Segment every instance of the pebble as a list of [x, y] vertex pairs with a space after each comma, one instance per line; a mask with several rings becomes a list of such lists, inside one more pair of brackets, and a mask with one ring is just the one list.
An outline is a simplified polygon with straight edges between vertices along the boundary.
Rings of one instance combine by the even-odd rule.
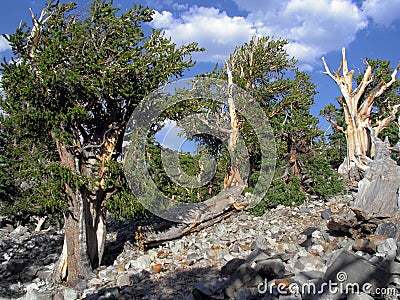
[[117, 275], [116, 284], [118, 286], [120, 286], [129, 285], [131, 282], [129, 274], [122, 274], [118, 276]]
[[323, 246], [321, 245], [314, 245], [311, 247], [311, 251], [315, 251], [316, 253], [321, 254], [324, 250]]
[[388, 251], [396, 253], [397, 251], [397, 244], [395, 239], [393, 238], [389, 238], [385, 240], [384, 243], [381, 244], [377, 246], [377, 252], [382, 253], [388, 252]]

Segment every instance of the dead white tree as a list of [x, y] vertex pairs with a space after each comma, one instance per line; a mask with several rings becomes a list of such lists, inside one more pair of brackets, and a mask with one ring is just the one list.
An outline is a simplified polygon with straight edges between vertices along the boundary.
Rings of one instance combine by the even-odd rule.
[[[232, 93], [233, 83], [233, 78], [231, 66], [234, 62], [232, 58], [230, 61], [226, 61], [226, 68], [228, 79], [228, 103], [231, 129], [228, 144], [228, 148], [232, 154], [236, 149], [237, 145], [239, 136], [239, 122], [238, 117], [236, 112], [236, 108]], [[231, 165], [228, 170], [224, 182], [224, 188], [228, 188], [234, 186], [243, 185], [244, 182], [240, 173], [238, 159], [235, 157], [231, 163]]]
[[[349, 70], [344, 47], [342, 50], [342, 60], [337, 71], [332, 74], [326, 62], [324, 57], [322, 58], [325, 69], [325, 73], [334, 80], [340, 89], [342, 96], [340, 103], [344, 108], [345, 127], [340, 126], [330, 118], [327, 119], [335, 128], [345, 134], [347, 145], [347, 156], [339, 168], [338, 172], [345, 176], [350, 176], [352, 170], [360, 170], [365, 171], [366, 165], [375, 154], [374, 143], [371, 142], [371, 133], [376, 137], [395, 119], [400, 107], [400, 103], [389, 107], [390, 114], [386, 117], [379, 118], [375, 124], [372, 124], [371, 117], [375, 99], [383, 94], [396, 80], [397, 73], [400, 67], [400, 62], [396, 67], [391, 75], [391, 80], [388, 82], [381, 82], [370, 91], [368, 95], [365, 95], [368, 86], [373, 82], [372, 67], [368, 63], [361, 82], [356, 87], [353, 78], [354, 70]], [[361, 104], [361, 99], [364, 99]]]

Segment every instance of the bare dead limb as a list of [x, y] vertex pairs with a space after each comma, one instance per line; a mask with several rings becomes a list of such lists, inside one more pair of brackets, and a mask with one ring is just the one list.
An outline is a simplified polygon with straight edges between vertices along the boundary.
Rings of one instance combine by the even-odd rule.
[[340, 126], [335, 122], [331, 119], [332, 118], [328, 116], [327, 119], [328, 122], [338, 130], [344, 133], [345, 131], [344, 132], [344, 127]]
[[240, 195], [243, 189], [243, 186], [239, 187], [234, 187], [212, 198], [197, 204], [200, 206], [194, 208], [193, 213], [189, 212], [189, 216], [185, 216], [185, 223], [177, 223], [177, 225], [163, 232], [155, 233], [148, 233], [142, 232], [138, 235], [137, 240], [138, 244], [141, 246], [147, 247], [160, 244], [166, 241], [176, 239], [188, 234], [210, 226], [220, 221], [238, 210], [246, 207], [248, 203], [242, 201], [242, 197]]
[[[367, 64], [362, 80], [358, 86], [353, 90], [353, 77], [354, 71], [348, 69], [345, 48], [342, 48], [342, 58], [338, 69], [333, 75], [326, 62], [324, 56], [322, 59], [324, 66], [325, 72], [338, 86], [343, 96], [340, 102], [344, 110], [345, 127], [340, 126], [328, 116], [327, 121], [338, 130], [344, 133], [346, 137], [347, 149], [347, 155], [339, 169], [342, 174], [348, 176], [354, 167], [365, 172], [369, 159], [373, 157], [375, 152], [374, 143], [370, 143], [370, 132], [369, 128], [371, 122], [370, 118], [375, 99], [384, 93], [396, 80], [397, 73], [400, 68], [400, 62], [392, 73], [390, 82], [382, 82], [375, 86], [369, 94], [365, 95], [367, 88], [374, 80], [372, 73], [372, 65]], [[393, 121], [394, 121], [399, 110], [400, 105], [396, 103], [393, 107], [389, 107], [390, 115], [384, 118], [381, 115], [381, 118], [374, 127], [375, 137]], [[359, 101], [365, 96], [365, 100], [359, 106]]]
[[39, 232], [41, 229], [43, 225], [47, 218], [47, 216], [45, 216], [40, 218], [38, 217], [36, 218], [37, 222], [37, 224], [35, 228], [35, 232]]
[[44, 25], [52, 15], [53, 14], [48, 11], [48, 9], [43, 9], [40, 14], [39, 18], [36, 19], [32, 9], [30, 7], [29, 10], [31, 14], [31, 15], [33, 26], [30, 33], [28, 37], [29, 44], [31, 48], [29, 50], [29, 54], [28, 54], [30, 58], [33, 58], [35, 50], [39, 43], [41, 35], [42, 29]]
[[395, 120], [396, 116], [397, 113], [400, 107], [400, 103], [389, 108], [390, 112], [390, 115], [382, 120], [379, 120], [376, 126], [374, 126], [376, 136], [378, 136], [380, 132], [388, 126], [389, 126], [390, 123]]

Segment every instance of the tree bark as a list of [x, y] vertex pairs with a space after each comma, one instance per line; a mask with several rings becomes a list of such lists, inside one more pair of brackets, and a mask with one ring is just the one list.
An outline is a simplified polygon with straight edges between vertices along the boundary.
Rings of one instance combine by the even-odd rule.
[[72, 202], [71, 209], [65, 215], [65, 240], [63, 250], [55, 270], [55, 277], [56, 281], [67, 281], [69, 286], [74, 286], [78, 283], [93, 276], [92, 270], [96, 268], [100, 265], [104, 251], [106, 230], [106, 220], [105, 213], [100, 207], [101, 200], [97, 203], [90, 203], [90, 200], [82, 195], [79, 191], [73, 192], [68, 188]]
[[105, 210], [102, 205], [108, 195], [104, 190], [102, 174], [105, 170], [104, 165], [95, 173], [91, 170], [96, 160], [99, 164], [112, 157], [101, 156], [104, 159], [88, 158], [95, 157], [94, 154], [77, 157], [76, 154], [68, 150], [69, 148], [61, 142], [57, 141], [57, 148], [59, 152], [61, 164], [75, 174], [85, 176], [95, 183], [89, 185], [86, 183], [79, 183], [71, 181], [65, 184], [65, 192], [68, 196], [70, 200], [70, 209], [64, 214], [65, 222], [65, 237], [63, 249], [57, 265], [54, 272], [54, 277], [57, 282], [66, 281], [69, 286], [74, 286], [84, 279], [90, 278], [94, 275], [92, 271], [100, 265], [104, 251], [106, 232], [106, 219]]

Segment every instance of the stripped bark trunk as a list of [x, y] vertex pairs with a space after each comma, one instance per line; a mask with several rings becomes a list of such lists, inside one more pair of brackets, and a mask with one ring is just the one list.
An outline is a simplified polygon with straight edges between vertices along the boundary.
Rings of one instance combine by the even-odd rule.
[[232, 155], [236, 150], [237, 143], [239, 136], [239, 123], [235, 105], [232, 91], [233, 85], [233, 80], [232, 71], [229, 62], [226, 62], [226, 66], [228, 78], [228, 102], [231, 128], [230, 135], [228, 142], [228, 149], [231, 154], [231, 165], [229, 166], [224, 182], [224, 188], [230, 188], [228, 187], [243, 185], [243, 180], [240, 173], [238, 159], [236, 155]]
[[[375, 154], [375, 149], [370, 137], [371, 132], [370, 128], [372, 128], [376, 137], [395, 119], [400, 106], [400, 104], [389, 107], [390, 111], [390, 115], [382, 119], [375, 124], [371, 124], [370, 118], [375, 99], [381, 95], [395, 82], [398, 69], [400, 68], [400, 63], [395, 69], [391, 76], [391, 80], [387, 83], [383, 82], [376, 86], [365, 98], [364, 102], [360, 104], [360, 100], [364, 95], [369, 84], [373, 82], [372, 67], [368, 64], [361, 83], [353, 90], [353, 78], [354, 70], [348, 70], [348, 65], [344, 47], [342, 50], [342, 60], [338, 70], [332, 74], [324, 58], [322, 58], [325, 69], [325, 74], [329, 75], [336, 83], [340, 89], [343, 96], [340, 103], [343, 107], [346, 126], [342, 127], [328, 117], [328, 121], [338, 130], [345, 134], [347, 146], [347, 155], [343, 162], [338, 169], [339, 173], [346, 177], [350, 177], [350, 174], [357, 174], [358, 170], [365, 171], [367, 164]], [[342, 75], [339, 73], [342, 69]]]
[[73, 286], [85, 279], [92, 277], [92, 270], [99, 266], [104, 248], [105, 220], [101, 215], [101, 211], [91, 208], [88, 199], [83, 199], [78, 193], [73, 201], [73, 209], [65, 217], [65, 225], [66, 251], [67, 255], [65, 261], [58, 262], [63, 266], [63, 270], [68, 273], [62, 275], [67, 275], [68, 285]]

